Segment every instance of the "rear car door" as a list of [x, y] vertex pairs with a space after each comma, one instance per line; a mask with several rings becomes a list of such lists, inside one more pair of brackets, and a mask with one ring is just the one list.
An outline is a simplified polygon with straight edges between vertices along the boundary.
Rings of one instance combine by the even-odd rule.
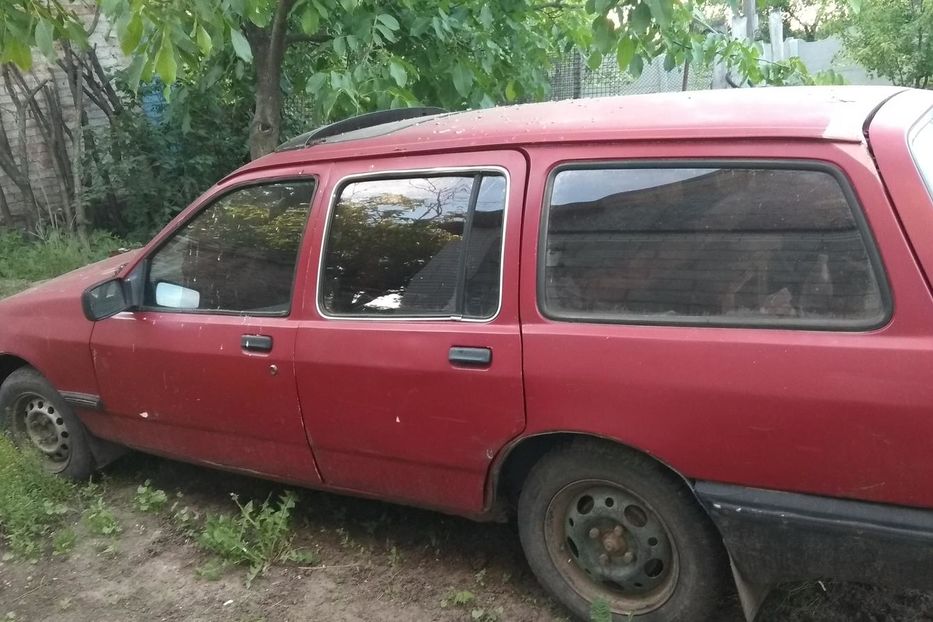
[[259, 180], [221, 190], [167, 237], [158, 242], [137, 269], [145, 283], [145, 306], [96, 323], [91, 340], [95, 368], [113, 436], [148, 451], [250, 471], [301, 483], [319, 482], [302, 424], [293, 371], [295, 323], [291, 318], [293, 285], [305, 227], [317, 181], [309, 176], [266, 181]]
[[335, 164], [320, 249], [318, 278], [308, 293], [296, 345], [296, 376], [306, 424], [323, 478], [328, 486], [467, 513], [481, 511], [488, 466], [500, 447], [524, 427], [524, 414], [517, 287], [520, 224], [526, 164], [517, 151], [491, 152], [382, 160], [375, 169], [370, 160]]

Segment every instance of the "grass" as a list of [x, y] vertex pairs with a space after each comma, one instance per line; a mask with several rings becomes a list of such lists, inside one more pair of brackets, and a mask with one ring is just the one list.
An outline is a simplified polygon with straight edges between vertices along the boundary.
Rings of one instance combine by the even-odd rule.
[[89, 232], [85, 241], [76, 235], [52, 229], [33, 233], [24, 233], [16, 231], [0, 232], [0, 298], [11, 295], [28, 287], [31, 283], [51, 278], [104, 258], [121, 247], [126, 246], [125, 242], [105, 232], [95, 231]]
[[6, 436], [0, 434], [0, 538], [9, 548], [13, 555], [32, 559], [38, 558], [51, 543], [55, 552], [60, 554], [73, 543], [69, 531], [65, 526], [68, 519], [79, 511], [81, 504], [80, 493], [77, 486], [47, 473], [42, 467], [37, 458], [19, 451]]
[[290, 527], [291, 515], [296, 503], [295, 493], [289, 491], [282, 494], [276, 504], [268, 499], [257, 506], [252, 500], [243, 505], [235, 495], [231, 495], [239, 511], [236, 515], [208, 515], [198, 539], [200, 545], [226, 562], [248, 566], [247, 585], [275, 563], [293, 561], [304, 563], [313, 563], [313, 557], [308, 553], [295, 548], [292, 544], [293, 533]]

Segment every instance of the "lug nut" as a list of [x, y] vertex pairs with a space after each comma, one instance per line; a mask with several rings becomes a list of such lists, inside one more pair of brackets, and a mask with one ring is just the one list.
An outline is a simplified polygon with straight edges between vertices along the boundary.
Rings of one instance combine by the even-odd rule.
[[627, 551], [623, 556], [622, 558], [624, 563], [628, 564], [632, 563], [633, 560], [634, 562], [634, 555], [631, 551]]
[[600, 533], [599, 529], [595, 527], [594, 527], [590, 529], [588, 534], [591, 539], [595, 539], [599, 537]]
[[613, 531], [616, 536], [621, 536], [623, 533], [623, 529], [621, 525], [616, 525]]
[[605, 553], [600, 555], [599, 560], [602, 565], [608, 565], [609, 561], [609, 556]]

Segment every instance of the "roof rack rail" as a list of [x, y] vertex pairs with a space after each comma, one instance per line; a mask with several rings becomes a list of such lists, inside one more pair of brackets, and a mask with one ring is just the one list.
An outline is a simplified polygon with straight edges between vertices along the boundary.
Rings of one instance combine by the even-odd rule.
[[303, 148], [330, 137], [366, 128], [404, 120], [436, 115], [449, 112], [441, 108], [433, 107], [418, 107], [393, 109], [362, 114], [329, 124], [299, 135], [277, 146], [276, 151], [282, 151]]

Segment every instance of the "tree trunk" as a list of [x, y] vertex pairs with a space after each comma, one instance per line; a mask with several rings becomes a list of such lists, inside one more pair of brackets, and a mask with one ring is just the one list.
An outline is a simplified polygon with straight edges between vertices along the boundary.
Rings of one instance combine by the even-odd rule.
[[275, 15], [270, 26], [263, 29], [252, 27], [247, 33], [253, 55], [256, 83], [254, 116], [250, 126], [249, 143], [251, 159], [256, 159], [272, 152], [280, 141], [282, 113], [281, 73], [285, 50], [287, 46], [287, 16], [295, 0], [278, 0]]

